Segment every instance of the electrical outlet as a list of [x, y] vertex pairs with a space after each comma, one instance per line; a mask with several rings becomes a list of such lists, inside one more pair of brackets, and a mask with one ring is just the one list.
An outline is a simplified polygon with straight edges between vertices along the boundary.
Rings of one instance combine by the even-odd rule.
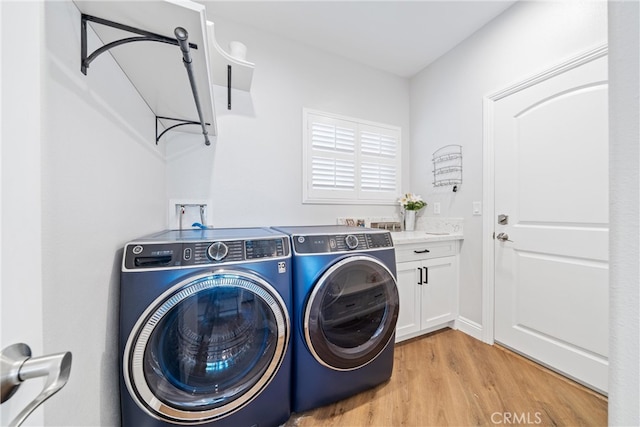
[[435, 215], [439, 215], [441, 212], [441, 205], [439, 202], [435, 202], [434, 204], [433, 202], [433, 212]]

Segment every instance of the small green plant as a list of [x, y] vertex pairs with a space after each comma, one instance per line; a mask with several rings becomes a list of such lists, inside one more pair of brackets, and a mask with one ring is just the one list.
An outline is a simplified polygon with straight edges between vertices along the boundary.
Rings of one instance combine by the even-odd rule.
[[422, 200], [421, 196], [410, 193], [406, 193], [404, 196], [399, 199], [400, 204], [404, 210], [417, 211], [428, 205]]

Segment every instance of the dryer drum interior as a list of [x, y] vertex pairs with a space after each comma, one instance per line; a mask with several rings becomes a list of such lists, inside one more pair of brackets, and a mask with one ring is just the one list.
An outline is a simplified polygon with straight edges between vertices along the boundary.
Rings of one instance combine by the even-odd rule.
[[360, 368], [375, 359], [386, 347], [394, 335], [398, 314], [399, 300], [395, 278], [388, 268], [374, 258], [364, 256], [348, 257], [337, 263], [327, 270], [317, 282], [306, 306], [304, 327], [307, 344], [316, 360], [328, 367], [338, 370], [350, 370]]
[[289, 321], [284, 303], [270, 285], [253, 275], [232, 275], [227, 274], [209, 275], [177, 285], [172, 295], [162, 296], [131, 335], [125, 357], [130, 356], [125, 365], [129, 367], [128, 384], [138, 399], [138, 404], [154, 416], [182, 421], [192, 421], [217, 418], [228, 415], [252, 400], [269, 382], [281, 364], [288, 343]]

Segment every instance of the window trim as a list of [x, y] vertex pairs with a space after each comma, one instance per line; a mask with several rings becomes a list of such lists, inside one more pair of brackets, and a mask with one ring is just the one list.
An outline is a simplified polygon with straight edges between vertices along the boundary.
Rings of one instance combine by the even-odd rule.
[[[312, 109], [303, 108], [303, 127], [302, 192], [302, 204], [334, 204], [357, 205], [396, 205], [402, 186], [401, 166], [402, 162], [402, 134], [401, 127]], [[311, 190], [312, 175], [311, 160], [312, 153], [310, 134], [311, 116], [318, 116], [326, 119], [353, 123], [356, 130], [355, 145], [355, 174], [356, 188], [352, 191], [345, 191], [340, 197], [340, 190]], [[361, 189], [360, 174], [362, 164], [372, 157], [361, 154], [360, 143], [360, 126], [366, 128], [372, 128], [386, 130], [397, 136], [395, 159], [387, 162], [395, 168], [396, 179], [395, 184], [395, 191], [388, 195], [381, 192], [373, 192]], [[374, 157], [377, 161], [384, 160], [384, 156]]]

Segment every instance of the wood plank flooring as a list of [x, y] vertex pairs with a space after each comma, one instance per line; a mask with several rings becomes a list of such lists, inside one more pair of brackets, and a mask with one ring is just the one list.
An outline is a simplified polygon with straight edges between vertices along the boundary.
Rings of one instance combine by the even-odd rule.
[[386, 383], [340, 402], [300, 414], [293, 414], [285, 427], [307, 427], [438, 426], [531, 425], [550, 426], [605, 426], [607, 422], [607, 402], [606, 398], [505, 349], [485, 344], [459, 331], [447, 329], [396, 345], [394, 372], [391, 379]]

